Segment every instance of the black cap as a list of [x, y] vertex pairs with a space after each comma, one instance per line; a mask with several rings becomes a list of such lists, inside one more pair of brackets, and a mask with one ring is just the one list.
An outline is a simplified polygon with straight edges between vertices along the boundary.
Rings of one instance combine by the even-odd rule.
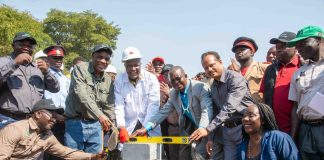
[[99, 51], [104, 50], [111, 54], [112, 54], [112, 50], [108, 45], [102, 44], [98, 44], [96, 45], [95, 45], [93, 49], [92, 54]]
[[255, 53], [258, 49], [258, 47], [256, 43], [252, 38], [246, 37], [240, 37], [236, 39], [233, 44], [232, 52], [235, 52], [235, 49], [240, 46], [245, 46], [240, 43], [241, 42], [247, 41], [250, 42], [252, 44], [255, 50]]
[[60, 114], [63, 114], [64, 113], [64, 109], [62, 108], [57, 108], [51, 99], [42, 99], [36, 103], [33, 107], [32, 112], [35, 112], [43, 109], [51, 111], [54, 111]]
[[37, 43], [36, 41], [29, 33], [25, 32], [20, 32], [16, 33], [16, 34], [13, 40], [13, 43], [17, 41], [25, 40], [25, 39], [29, 40], [32, 44], [36, 45]]
[[270, 44], [277, 44], [278, 42], [282, 42], [287, 43], [296, 37], [296, 34], [292, 32], [286, 32], [288, 31], [284, 32], [277, 38], [273, 38], [270, 40]]
[[166, 71], [170, 71], [173, 67], [173, 65], [171, 64], [165, 64], [163, 68], [162, 69], [161, 74], [165, 73]]
[[66, 51], [64, 47], [60, 45], [52, 45], [48, 47], [43, 50], [44, 53], [48, 55], [48, 52], [52, 51], [52, 50], [60, 48], [62, 51], [63, 49], [63, 57], [66, 53]]

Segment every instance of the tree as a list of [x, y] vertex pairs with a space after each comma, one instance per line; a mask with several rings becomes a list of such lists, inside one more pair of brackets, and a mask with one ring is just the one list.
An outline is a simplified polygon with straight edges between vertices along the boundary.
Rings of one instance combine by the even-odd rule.
[[117, 36], [120, 34], [120, 28], [112, 23], [107, 23], [105, 19], [97, 14], [90, 11], [85, 11], [80, 13], [72, 12], [66, 12], [55, 9], [51, 9], [51, 11], [47, 13], [47, 17], [44, 21], [44, 32], [50, 35], [53, 40], [58, 44], [63, 45], [66, 49], [68, 54], [71, 54], [71, 56], [68, 55], [67, 66], [70, 66], [72, 60], [77, 54], [89, 60], [91, 54], [91, 50], [93, 46], [99, 43], [103, 43], [109, 45], [113, 49], [117, 48], [116, 47]]
[[35, 50], [36, 50], [37, 52], [38, 48], [43, 48], [53, 43], [53, 42], [50, 36], [45, 33], [43, 33], [43, 27], [42, 23], [38, 21], [27, 12], [18, 12], [17, 10], [5, 5], [1, 5], [3, 6], [0, 6], [0, 56], [8, 55], [12, 50], [12, 41], [14, 37], [17, 32], [28, 32], [36, 39], [38, 44]]

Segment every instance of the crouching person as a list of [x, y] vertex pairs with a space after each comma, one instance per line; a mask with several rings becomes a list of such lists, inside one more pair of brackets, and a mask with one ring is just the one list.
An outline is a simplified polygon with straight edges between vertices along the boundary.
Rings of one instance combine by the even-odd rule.
[[57, 120], [61, 118], [58, 112], [62, 111], [56, 108], [52, 100], [40, 100], [34, 105], [33, 109], [33, 113], [31, 117], [27, 119], [18, 121], [8, 125], [4, 128], [0, 130], [0, 146], [1, 150], [0, 155], [0, 159], [35, 159], [43, 152], [44, 152], [66, 159], [70, 159], [91, 160], [103, 158], [104, 154], [103, 153], [95, 154], [86, 153], [63, 146], [55, 137], [51, 131], [51, 129]]

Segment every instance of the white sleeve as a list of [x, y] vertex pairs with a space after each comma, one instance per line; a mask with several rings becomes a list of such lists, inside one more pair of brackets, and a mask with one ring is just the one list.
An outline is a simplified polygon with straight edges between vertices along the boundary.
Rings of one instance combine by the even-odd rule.
[[290, 84], [288, 99], [295, 102], [298, 102], [298, 96], [299, 98], [298, 94], [299, 95], [297, 88], [297, 82], [298, 78], [297, 78], [299, 73], [297, 70], [292, 77]]
[[124, 126], [125, 126], [125, 113], [124, 108], [125, 110], [125, 105], [124, 98], [122, 96], [121, 92], [122, 88], [123, 88], [121, 83], [122, 77], [120, 77], [114, 82], [114, 86], [115, 102], [115, 111], [117, 127]]
[[149, 90], [148, 99], [147, 113], [145, 117], [143, 126], [145, 126], [151, 118], [151, 117], [156, 115], [158, 113], [160, 106], [160, 85], [155, 75], [149, 75], [148, 79], [150, 84], [148, 90]]

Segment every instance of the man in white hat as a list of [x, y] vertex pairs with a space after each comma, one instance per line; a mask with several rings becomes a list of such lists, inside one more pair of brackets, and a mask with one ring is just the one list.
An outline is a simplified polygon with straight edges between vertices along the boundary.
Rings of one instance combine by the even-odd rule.
[[117, 73], [117, 71], [115, 67], [111, 64], [109, 64], [107, 68], [106, 67], [105, 72], [109, 73], [107, 74], [111, 76], [112, 80], [115, 80]]
[[[126, 72], [118, 76], [114, 84], [115, 94], [115, 110], [117, 126], [120, 130], [119, 138], [121, 143], [127, 142], [129, 134], [130, 134], [146, 125], [149, 119], [158, 112], [160, 104], [160, 96], [159, 83], [155, 75], [141, 68], [141, 61], [142, 57], [138, 49], [134, 47], [129, 47], [124, 50], [122, 57], [122, 61], [124, 64]], [[151, 136], [161, 136], [161, 131], [159, 126], [153, 130], [147, 133]]]

